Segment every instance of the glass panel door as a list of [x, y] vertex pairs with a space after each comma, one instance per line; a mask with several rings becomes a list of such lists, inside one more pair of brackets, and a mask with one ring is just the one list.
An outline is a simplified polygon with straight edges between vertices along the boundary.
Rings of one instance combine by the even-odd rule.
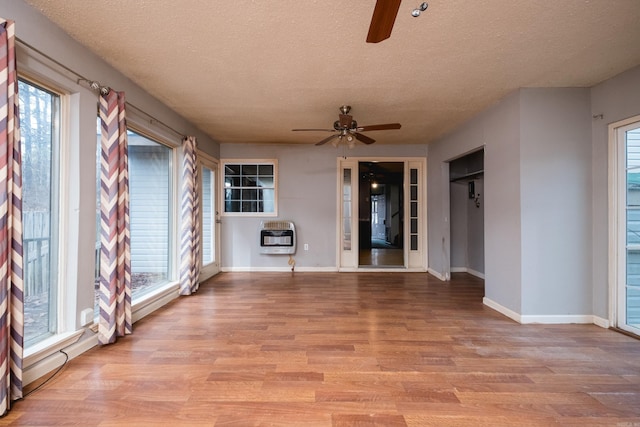
[[207, 161], [202, 163], [201, 168], [201, 220], [202, 264], [201, 279], [203, 280], [219, 272], [219, 252], [218, 241], [219, 213], [217, 209], [216, 184], [217, 164]]
[[624, 141], [625, 167], [624, 203], [625, 203], [623, 224], [625, 229], [624, 238], [625, 247], [624, 252], [625, 265], [624, 270], [624, 281], [619, 281], [617, 290], [618, 294], [618, 326], [629, 331], [640, 334], [640, 123], [636, 123], [623, 127], [618, 130], [619, 141]]
[[353, 214], [357, 211], [357, 196], [358, 192], [357, 163], [352, 161], [341, 161], [339, 169], [339, 181], [340, 186], [339, 193], [339, 228], [338, 232], [340, 237], [338, 250], [340, 263], [339, 268], [345, 268], [350, 269], [358, 267], [358, 232], [356, 224], [357, 216]]

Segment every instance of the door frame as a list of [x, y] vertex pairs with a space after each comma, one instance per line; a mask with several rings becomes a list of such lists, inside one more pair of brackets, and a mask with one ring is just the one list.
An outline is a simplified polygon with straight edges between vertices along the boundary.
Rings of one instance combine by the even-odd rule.
[[626, 174], [622, 172], [626, 169], [626, 152], [619, 136], [629, 128], [640, 127], [640, 114], [626, 119], [612, 123], [608, 125], [608, 139], [609, 143], [608, 150], [608, 238], [609, 242], [608, 249], [609, 315], [609, 326], [624, 330], [636, 334], [640, 333], [638, 329], [627, 325], [625, 320], [620, 320], [626, 312], [626, 301], [620, 287], [626, 288], [626, 210], [621, 204], [626, 201]]
[[[213, 171], [214, 177], [214, 184], [212, 188], [213, 193], [212, 200], [214, 210], [213, 219], [214, 241], [214, 258], [213, 262], [206, 265], [202, 265], [202, 256], [199, 261], [201, 266], [199, 279], [201, 282], [219, 273], [221, 264], [220, 225], [220, 198], [218, 193], [220, 190], [220, 161], [200, 151], [198, 151], [199, 191], [200, 200], [202, 201], [202, 167], [204, 166]], [[203, 231], [203, 223], [202, 206], [199, 214], [200, 230]], [[201, 236], [200, 242], [204, 241]]]
[[[336, 242], [336, 263], [338, 271], [345, 272], [349, 271], [404, 272], [418, 271], [422, 272], [427, 271], [428, 264], [427, 255], [427, 198], [426, 194], [427, 188], [427, 163], [425, 157], [337, 157], [337, 177]], [[404, 162], [403, 199], [404, 222], [403, 227], [403, 253], [404, 265], [396, 267], [359, 267], [359, 233], [358, 228], [359, 196], [359, 185], [358, 172], [360, 162]], [[417, 169], [418, 195], [418, 250], [411, 250], [410, 239], [411, 216], [410, 179], [410, 169]], [[343, 184], [344, 170], [350, 168], [351, 172], [350, 227], [351, 225], [350, 249], [344, 249], [343, 237]]]

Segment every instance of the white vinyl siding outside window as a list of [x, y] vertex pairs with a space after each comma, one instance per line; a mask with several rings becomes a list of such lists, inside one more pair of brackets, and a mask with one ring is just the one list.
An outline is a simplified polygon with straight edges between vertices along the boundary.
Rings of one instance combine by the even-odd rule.
[[[173, 277], [171, 258], [173, 240], [170, 235], [173, 229], [173, 149], [133, 130], [128, 130], [129, 192], [129, 200], [132, 302], [135, 303], [136, 299], [170, 282]], [[100, 201], [98, 193], [96, 212], [97, 229], [96, 248], [100, 249]], [[98, 117], [97, 154], [97, 163], [99, 164], [101, 138], [100, 131], [100, 120]], [[99, 268], [96, 268], [96, 293], [99, 285]], [[99, 190], [100, 174], [99, 168], [95, 183]], [[96, 300], [96, 314], [98, 313], [97, 298]]]

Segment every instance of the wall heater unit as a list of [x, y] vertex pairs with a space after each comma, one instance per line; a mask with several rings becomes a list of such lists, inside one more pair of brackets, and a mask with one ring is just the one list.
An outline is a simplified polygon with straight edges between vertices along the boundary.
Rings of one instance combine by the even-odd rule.
[[294, 254], [296, 250], [296, 235], [294, 223], [292, 221], [275, 220], [271, 221], [262, 221], [260, 225], [260, 252], [264, 254]]

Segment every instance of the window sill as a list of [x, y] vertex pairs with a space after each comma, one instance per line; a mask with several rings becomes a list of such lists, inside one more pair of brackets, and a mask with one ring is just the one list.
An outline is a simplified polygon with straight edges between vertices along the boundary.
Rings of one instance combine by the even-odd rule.
[[170, 301], [178, 297], [179, 287], [178, 282], [172, 282], [147, 293], [132, 301], [132, 321], [134, 323], [152, 312], [166, 304]]
[[76, 331], [57, 334], [27, 348], [25, 348], [23, 356], [23, 366], [25, 369], [32, 365], [61, 350], [77, 342], [82, 334], [84, 333], [84, 329]]

